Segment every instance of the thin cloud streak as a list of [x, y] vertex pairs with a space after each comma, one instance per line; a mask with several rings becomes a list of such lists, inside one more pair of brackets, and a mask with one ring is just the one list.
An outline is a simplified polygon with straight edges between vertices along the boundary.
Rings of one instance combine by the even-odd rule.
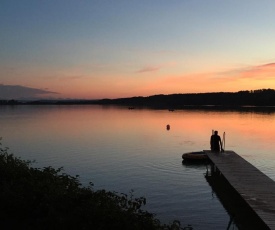
[[159, 66], [149, 66], [145, 67], [137, 71], [137, 73], [153, 72], [160, 70], [162, 68]]
[[64, 81], [79, 80], [83, 79], [85, 77], [83, 76], [70, 76], [66, 77], [59, 77], [59, 80]]
[[229, 70], [221, 72], [217, 71], [190, 74], [174, 75], [167, 76], [157, 80], [158, 81], [151, 81], [146, 84], [142, 87], [142, 91], [150, 94], [149, 92], [162, 93], [168, 94], [175, 93], [187, 93], [214, 92], [218, 92], [222, 91], [227, 92], [234, 92], [242, 90], [250, 90], [254, 89], [275, 87], [275, 63], [269, 63], [250, 67], [240, 68], [233, 68]]
[[242, 78], [248, 78], [263, 79], [268, 79], [272, 77], [275, 77], [275, 63], [270, 63], [266, 64], [253, 67], [247, 70], [245, 70], [242, 72], [241, 73]]
[[272, 83], [274, 86], [275, 80], [275, 63], [269, 63], [265, 64], [252, 66], [248, 66], [240, 68], [232, 68], [232, 69], [221, 72], [214, 72], [212, 73], [213, 77], [214, 78], [219, 81], [222, 81], [230, 83], [240, 81], [247, 81], [248, 85], [253, 82], [253, 84], [258, 83], [260, 83], [259, 87], [261, 87], [261, 85], [266, 85], [267, 82]]
[[142, 68], [135, 72], [139, 73], [152, 72], [160, 71], [158, 70], [165, 68], [173, 67], [177, 65], [177, 62], [167, 62], [169, 63], [165, 63], [157, 65], [149, 65]]

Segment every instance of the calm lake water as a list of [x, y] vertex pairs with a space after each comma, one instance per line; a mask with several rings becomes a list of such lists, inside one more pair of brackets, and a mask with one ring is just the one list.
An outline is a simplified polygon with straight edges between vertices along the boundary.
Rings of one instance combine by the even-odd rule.
[[[191, 165], [183, 164], [181, 156], [184, 152], [196, 151], [210, 148], [209, 141], [213, 129], [218, 130], [220, 135], [226, 133], [225, 149], [234, 151], [258, 168], [275, 181], [275, 157], [274, 150], [275, 128], [275, 113], [231, 112], [215, 112], [199, 110], [182, 110], [176, 111], [140, 109], [129, 110], [121, 107], [80, 105], [70, 106], [44, 106], [0, 106], [0, 135], [3, 139], [2, 145], [9, 148], [11, 153], [24, 159], [37, 161], [32, 165], [40, 168], [45, 166], [64, 167], [65, 172], [72, 175], [80, 175], [81, 182], [86, 186], [91, 181], [96, 189], [105, 189], [118, 192], [129, 193], [132, 189], [136, 197], [144, 196], [148, 199], [145, 209], [154, 213], [164, 223], [168, 223], [175, 219], [180, 220], [183, 227], [190, 223], [195, 230], [206, 229], [227, 229], [230, 219], [229, 215], [205, 178], [206, 165]], [[230, 229], [238, 229], [233, 222]], [[169, 123], [170, 130], [165, 129]]]

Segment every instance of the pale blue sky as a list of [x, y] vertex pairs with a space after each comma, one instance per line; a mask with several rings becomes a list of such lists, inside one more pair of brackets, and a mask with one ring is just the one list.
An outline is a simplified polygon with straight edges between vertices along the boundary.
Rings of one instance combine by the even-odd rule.
[[[238, 72], [244, 68], [251, 68], [275, 62], [275, 28], [273, 24], [275, 20], [275, 1], [267, 0], [258, 1], [254, 0], [232, 0], [228, 1], [218, 0], [136, 0], [97, 1], [79, 0], [0, 0], [0, 84], [9, 85], [18, 85], [58, 92], [61, 97], [83, 97], [87, 98], [104, 97], [117, 97], [154, 94], [159, 93], [181, 93], [197, 91], [197, 81], [192, 84], [190, 76], [195, 73], [194, 78], [202, 78], [207, 81], [203, 76], [223, 71]], [[221, 86], [223, 91], [243, 89], [244, 82], [235, 82], [233, 87], [228, 87], [228, 82]], [[268, 82], [254, 82], [253, 88], [269, 87], [275, 88], [275, 80], [271, 85], [270, 76]], [[175, 85], [164, 86], [171, 80], [178, 81]], [[205, 86], [204, 91], [214, 91], [211, 87]], [[180, 84], [186, 85], [180, 89]]]

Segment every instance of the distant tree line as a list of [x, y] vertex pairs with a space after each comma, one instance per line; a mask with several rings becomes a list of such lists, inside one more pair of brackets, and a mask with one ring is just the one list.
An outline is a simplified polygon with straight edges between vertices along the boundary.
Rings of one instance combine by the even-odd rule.
[[22, 103], [16, 100], [0, 100], [0, 105], [15, 105], [20, 104]]
[[140, 96], [136, 97], [124, 98], [111, 99], [91, 100], [38, 100], [28, 101], [4, 100], [0, 100], [0, 105], [35, 104], [43, 105], [44, 104], [69, 105], [74, 104], [90, 104], [113, 105], [123, 105], [131, 107], [146, 107], [159, 108], [176, 109], [185, 108], [189, 106], [205, 106], [228, 107], [233, 107], [256, 106], [260, 107], [269, 106], [275, 106], [275, 89], [261, 89], [259, 90], [250, 90], [235, 92], [226, 92], [204, 93], [175, 94], [165, 95], [162, 94], [145, 97]]
[[104, 104], [116, 104], [132, 106], [146, 106], [158, 108], [165, 108], [172, 109], [183, 108], [187, 106], [227, 106], [231, 107], [246, 106], [275, 106], [275, 90], [271, 89], [263, 89], [259, 90], [250, 91], [228, 92], [204, 93], [177, 94], [163, 95], [156, 95], [145, 97], [120, 98], [118, 99], [105, 99], [98, 102]]

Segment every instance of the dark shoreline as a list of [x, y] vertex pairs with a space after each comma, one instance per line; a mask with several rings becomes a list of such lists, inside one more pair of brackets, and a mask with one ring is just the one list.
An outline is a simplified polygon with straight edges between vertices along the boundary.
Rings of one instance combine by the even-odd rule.
[[145, 97], [141, 96], [137, 97], [110, 99], [89, 100], [79, 99], [63, 99], [47, 100], [43, 99], [39, 100], [0, 100], [0, 105], [92, 105], [115, 106], [122, 106], [127, 107], [130, 109], [144, 108], [153, 109], [159, 109], [172, 111], [179, 110], [194, 110], [229, 111], [259, 112], [270, 113], [275, 112], [275, 90], [271, 89], [260, 89], [262, 90], [246, 91], [241, 91], [234, 93], [227, 92], [209, 93], [178, 94], [162, 95], [156, 95]]

